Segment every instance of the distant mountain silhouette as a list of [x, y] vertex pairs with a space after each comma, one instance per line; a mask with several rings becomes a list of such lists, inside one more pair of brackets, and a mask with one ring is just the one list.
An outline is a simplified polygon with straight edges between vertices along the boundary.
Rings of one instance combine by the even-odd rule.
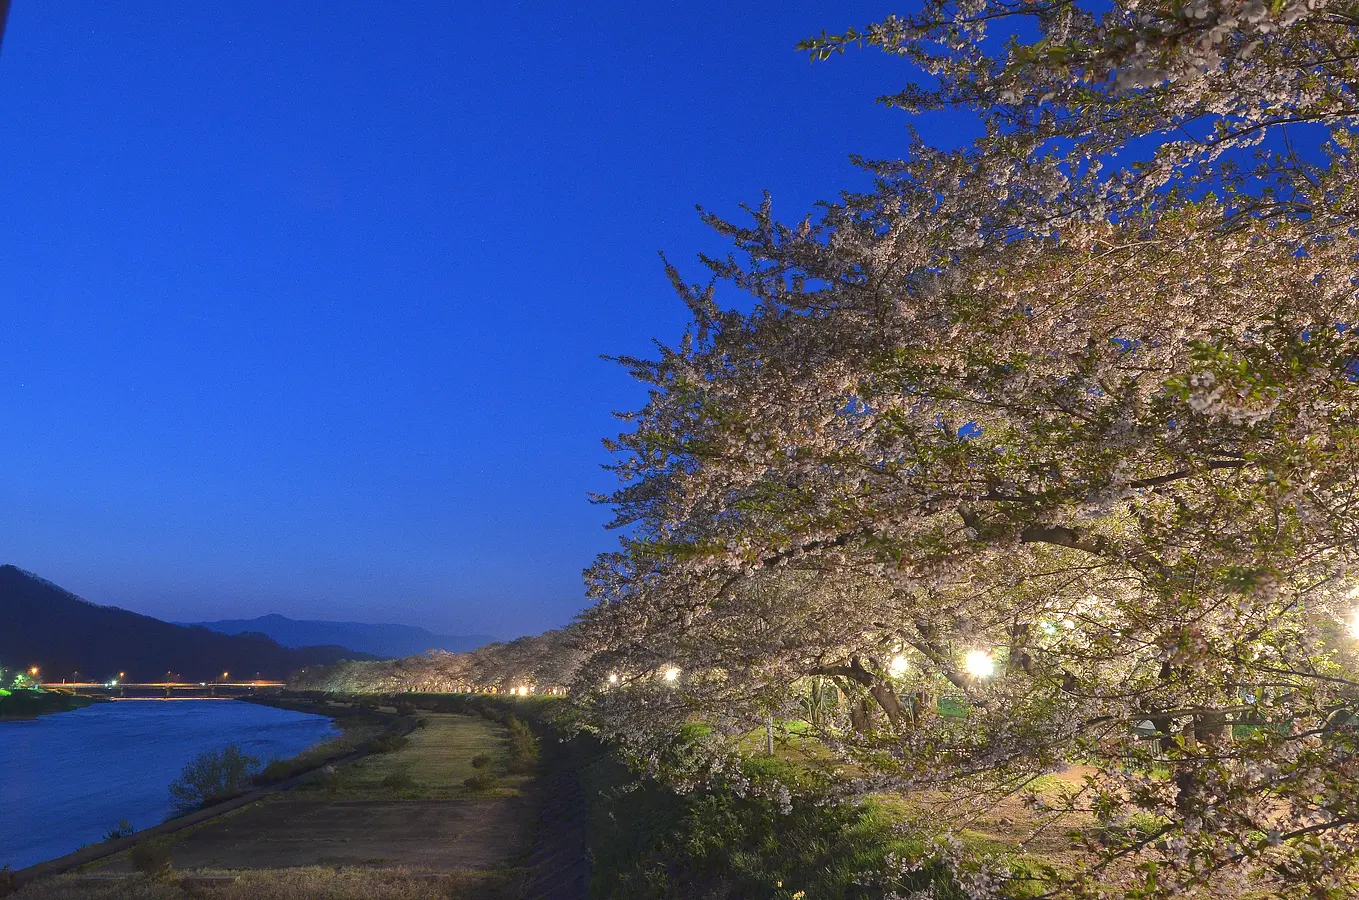
[[285, 647], [261, 634], [228, 635], [202, 628], [177, 625], [118, 608], [93, 604], [38, 576], [11, 565], [0, 566], [0, 664], [12, 667], [40, 665], [43, 680], [70, 680], [75, 673], [92, 680], [105, 680], [125, 671], [124, 681], [159, 681], [168, 671], [187, 681], [208, 681], [230, 671], [233, 677], [281, 680], [300, 668], [347, 659], [374, 658], [339, 646]]
[[340, 646], [386, 658], [400, 658], [438, 648], [453, 653], [470, 651], [495, 641], [494, 637], [482, 635], [459, 636], [435, 634], [425, 629], [409, 625], [303, 620], [295, 620], [275, 613], [251, 619], [188, 623], [227, 634], [261, 633], [287, 647], [300, 647], [319, 644]]

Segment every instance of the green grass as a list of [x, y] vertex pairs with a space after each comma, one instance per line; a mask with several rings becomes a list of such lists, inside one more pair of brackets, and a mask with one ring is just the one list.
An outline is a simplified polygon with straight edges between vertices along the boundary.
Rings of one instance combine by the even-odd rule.
[[[372, 755], [343, 767], [335, 784], [317, 784], [302, 788], [303, 792], [319, 791], [328, 799], [448, 799], [467, 796], [471, 791], [464, 782], [480, 773], [489, 772], [499, 775], [495, 789], [485, 793], [500, 796], [517, 794], [528, 777], [508, 774], [507, 730], [503, 726], [479, 717], [427, 713], [427, 725], [411, 733], [405, 746], [393, 752]], [[489, 756], [490, 764], [480, 769], [475, 768], [471, 760], [480, 755]]]

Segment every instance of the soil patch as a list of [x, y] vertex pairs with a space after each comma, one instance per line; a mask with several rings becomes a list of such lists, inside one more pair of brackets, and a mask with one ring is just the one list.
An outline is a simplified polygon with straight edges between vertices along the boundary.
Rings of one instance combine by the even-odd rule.
[[[209, 823], [174, 842], [169, 851], [175, 870], [238, 870], [325, 866], [401, 867], [420, 872], [454, 872], [467, 869], [491, 869], [506, 861], [519, 847], [523, 815], [520, 798], [499, 798], [480, 801], [411, 800], [401, 801], [350, 800], [327, 802], [284, 800], [258, 804]], [[125, 858], [101, 868], [101, 873], [132, 872], [132, 866]]]

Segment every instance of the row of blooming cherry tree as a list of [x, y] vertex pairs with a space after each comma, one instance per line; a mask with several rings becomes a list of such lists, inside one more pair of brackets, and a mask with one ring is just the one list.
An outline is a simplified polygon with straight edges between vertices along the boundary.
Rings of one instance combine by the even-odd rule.
[[[1032, 797], [1040, 816], [1085, 815], [1104, 827], [1084, 869], [1052, 875], [1047, 888], [1068, 896], [1354, 896], [1359, 837], [1359, 665], [1353, 631], [1359, 586], [1359, 177], [1353, 172], [1359, 110], [1359, 3], [1316, 0], [1115, 0], [928, 0], [920, 13], [804, 43], [816, 59], [859, 43], [906, 58], [924, 77], [884, 102], [920, 114], [951, 110], [978, 118], [985, 136], [961, 150], [914, 143], [903, 161], [868, 162], [876, 187], [784, 224], [767, 200], [739, 223], [708, 216], [735, 255], [706, 260], [713, 280], [696, 286], [669, 272], [694, 321], [658, 358], [623, 361], [652, 393], [614, 443], [621, 487], [608, 498], [627, 537], [586, 574], [597, 603], [578, 626], [587, 653], [572, 690], [587, 720], [644, 759], [658, 759], [685, 722], [706, 723], [704, 764], [714, 772], [772, 722], [798, 722], [849, 793], [928, 788], [942, 799], [934, 826], [947, 832], [959, 813], [1029, 789], [1038, 775], [1078, 762], [1092, 774], [1081, 787]], [[1019, 887], [1000, 870], [965, 881], [977, 896], [1000, 896]]]

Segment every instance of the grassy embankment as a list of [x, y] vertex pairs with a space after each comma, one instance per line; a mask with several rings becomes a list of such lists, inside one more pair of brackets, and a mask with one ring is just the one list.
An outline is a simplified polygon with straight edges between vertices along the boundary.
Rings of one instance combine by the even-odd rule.
[[62, 691], [56, 691], [21, 689], [0, 690], [0, 721], [27, 720], [46, 714], [68, 711], [88, 706], [95, 701], [91, 698]]

